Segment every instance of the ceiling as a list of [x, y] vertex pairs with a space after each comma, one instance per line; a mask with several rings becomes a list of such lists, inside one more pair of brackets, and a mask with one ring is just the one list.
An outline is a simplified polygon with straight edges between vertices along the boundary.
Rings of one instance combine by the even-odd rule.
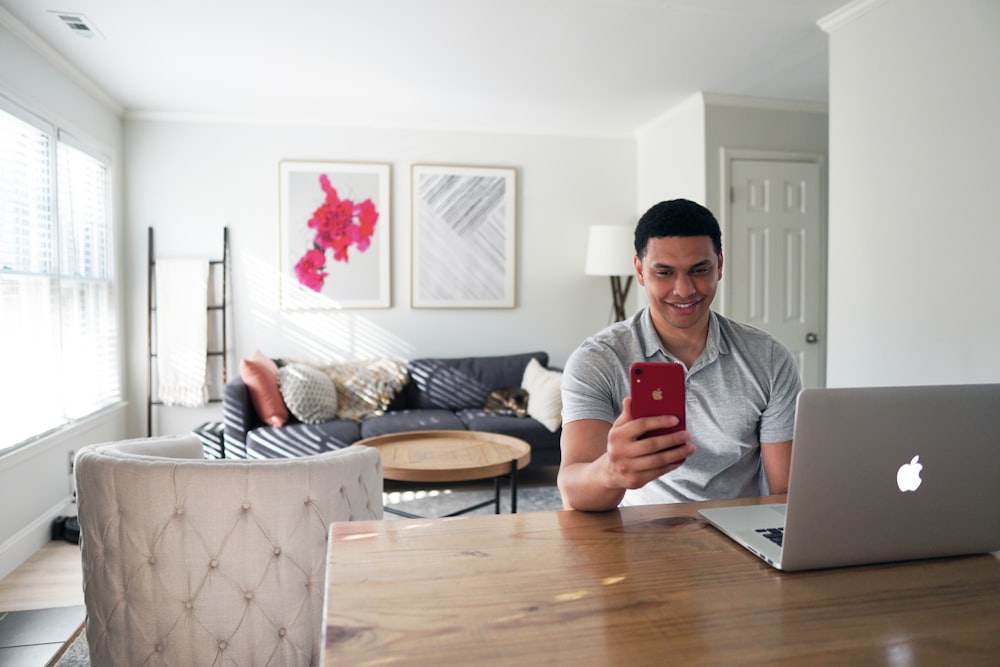
[[[591, 135], [627, 135], [697, 92], [826, 103], [828, 84], [828, 38], [815, 22], [847, 4], [847, 0], [241, 0], [0, 0], [0, 21], [67, 64], [102, 89], [126, 115], [347, 125], [421, 127]], [[81, 15], [93, 36], [82, 37], [59, 18], [61, 12]]]

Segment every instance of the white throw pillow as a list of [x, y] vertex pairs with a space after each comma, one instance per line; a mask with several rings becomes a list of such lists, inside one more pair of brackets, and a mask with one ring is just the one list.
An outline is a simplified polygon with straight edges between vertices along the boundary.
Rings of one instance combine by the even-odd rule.
[[335, 385], [329, 377], [319, 370], [303, 364], [293, 363], [279, 369], [279, 386], [282, 397], [290, 412], [300, 421], [307, 424], [314, 424], [332, 420], [337, 417], [337, 394]]
[[561, 391], [562, 372], [548, 370], [536, 359], [532, 358], [525, 369], [522, 381], [522, 388], [528, 391], [528, 401], [527, 412], [529, 416], [539, 421], [549, 430], [553, 432], [557, 431], [561, 425], [561, 412], [562, 408]]

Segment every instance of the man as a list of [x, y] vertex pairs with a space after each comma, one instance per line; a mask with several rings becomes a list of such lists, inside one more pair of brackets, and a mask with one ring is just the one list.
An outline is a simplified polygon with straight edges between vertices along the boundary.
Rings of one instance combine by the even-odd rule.
[[[625, 505], [691, 501], [787, 492], [796, 399], [802, 384], [790, 352], [779, 342], [761, 330], [730, 320], [710, 310], [723, 272], [721, 230], [711, 211], [693, 202], [681, 199], [658, 203], [643, 215], [636, 226], [634, 265], [639, 284], [644, 287], [650, 304], [630, 319], [614, 324], [588, 339], [568, 358], [563, 377], [563, 427], [558, 484], [566, 506], [581, 510], [599, 511]], [[676, 416], [632, 418], [628, 368], [635, 361], [669, 361], [684, 364], [686, 381], [686, 431], [644, 438], [651, 430], [678, 425]]]

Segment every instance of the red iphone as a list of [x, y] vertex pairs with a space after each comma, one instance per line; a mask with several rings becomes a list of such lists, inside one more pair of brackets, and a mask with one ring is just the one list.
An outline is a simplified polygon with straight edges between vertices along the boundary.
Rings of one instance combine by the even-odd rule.
[[685, 374], [682, 364], [667, 362], [635, 362], [630, 366], [631, 408], [633, 418], [666, 415], [676, 416], [680, 421], [676, 427], [655, 430], [645, 435], [658, 435], [685, 430]]

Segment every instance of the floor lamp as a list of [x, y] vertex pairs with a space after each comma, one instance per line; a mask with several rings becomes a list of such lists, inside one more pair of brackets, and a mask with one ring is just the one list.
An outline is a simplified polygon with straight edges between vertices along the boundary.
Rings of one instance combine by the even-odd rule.
[[[592, 225], [589, 231], [585, 275], [610, 276], [614, 315], [614, 321], [625, 320], [625, 301], [632, 282], [634, 271], [633, 259], [635, 255], [634, 246], [634, 232], [631, 227], [620, 225]], [[627, 276], [623, 286], [621, 276]]]

